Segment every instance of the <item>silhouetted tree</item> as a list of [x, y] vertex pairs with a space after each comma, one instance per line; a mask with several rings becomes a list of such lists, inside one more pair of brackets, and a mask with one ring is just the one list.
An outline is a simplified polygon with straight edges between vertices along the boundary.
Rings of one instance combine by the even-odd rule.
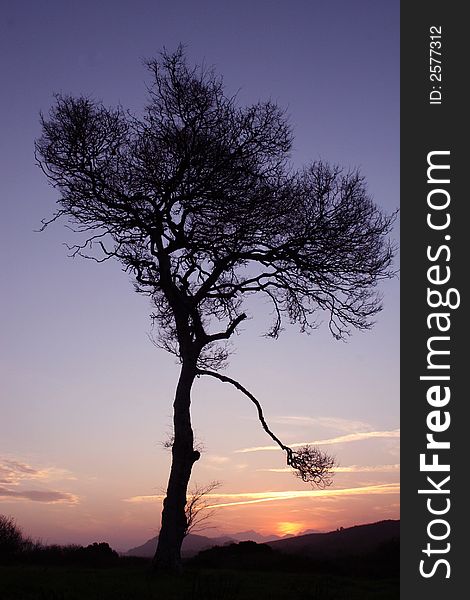
[[0, 514], [0, 559], [10, 559], [16, 556], [22, 551], [24, 542], [23, 533], [13, 517]]
[[357, 171], [347, 172], [319, 161], [297, 171], [288, 164], [292, 135], [284, 113], [270, 101], [239, 108], [235, 98], [226, 96], [221, 78], [205, 67], [189, 68], [182, 47], [147, 63], [153, 79], [143, 116], [135, 117], [119, 108], [109, 109], [87, 97], [58, 96], [48, 117], [42, 117], [42, 136], [36, 143], [37, 160], [52, 185], [61, 192], [57, 212], [44, 225], [64, 216], [75, 230], [86, 234], [86, 241], [71, 247], [72, 255], [82, 255], [100, 262], [116, 257], [135, 278], [136, 290], [152, 297], [159, 345], [177, 356], [182, 364], [174, 402], [172, 462], [155, 562], [158, 568], [180, 569], [180, 549], [187, 525], [185, 514], [187, 488], [193, 464], [201, 455], [194, 447], [190, 414], [191, 390], [196, 376], [207, 375], [236, 386], [255, 404], [264, 429], [286, 453], [287, 461], [303, 480], [320, 485], [328, 484], [333, 460], [321, 451], [308, 448], [295, 451], [283, 444], [268, 428], [259, 401], [236, 381], [219, 373], [229, 357], [227, 343], [247, 316], [241, 305], [248, 294], [263, 294], [272, 303], [274, 319], [267, 335], [277, 339], [284, 319], [299, 324], [302, 332], [316, 326], [315, 313], [325, 311], [333, 337], [344, 338], [351, 328], [368, 329], [381, 304], [375, 290], [378, 281], [391, 275], [392, 250], [386, 239], [394, 217], [383, 216], [368, 196], [364, 180]]

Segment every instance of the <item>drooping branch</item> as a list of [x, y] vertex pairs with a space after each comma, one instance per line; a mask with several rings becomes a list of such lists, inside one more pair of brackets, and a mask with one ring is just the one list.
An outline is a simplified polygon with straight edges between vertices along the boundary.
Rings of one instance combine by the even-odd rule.
[[271, 430], [266, 422], [261, 404], [253, 394], [237, 381], [225, 375], [212, 371], [204, 369], [198, 369], [197, 376], [204, 375], [213, 377], [225, 383], [231, 384], [251, 400], [256, 407], [259, 420], [264, 430], [281, 449], [286, 452], [287, 460], [287, 465], [291, 467], [297, 476], [304, 481], [321, 488], [331, 485], [335, 462], [334, 458], [317, 448], [310, 445], [305, 445], [295, 450], [284, 444]]

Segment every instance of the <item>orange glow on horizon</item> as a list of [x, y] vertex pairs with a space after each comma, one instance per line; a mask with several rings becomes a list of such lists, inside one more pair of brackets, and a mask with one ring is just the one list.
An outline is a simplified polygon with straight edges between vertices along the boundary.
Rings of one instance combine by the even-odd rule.
[[302, 523], [285, 521], [286, 522], [277, 522], [277, 533], [282, 536], [289, 535], [297, 535], [302, 532], [305, 528], [305, 524]]

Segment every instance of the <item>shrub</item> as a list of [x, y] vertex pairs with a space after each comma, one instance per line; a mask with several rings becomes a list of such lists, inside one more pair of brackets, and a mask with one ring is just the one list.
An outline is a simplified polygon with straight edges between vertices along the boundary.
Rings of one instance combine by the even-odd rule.
[[25, 541], [23, 537], [23, 533], [13, 517], [10, 516], [0, 515], [0, 560], [2, 559], [14, 557], [22, 551]]

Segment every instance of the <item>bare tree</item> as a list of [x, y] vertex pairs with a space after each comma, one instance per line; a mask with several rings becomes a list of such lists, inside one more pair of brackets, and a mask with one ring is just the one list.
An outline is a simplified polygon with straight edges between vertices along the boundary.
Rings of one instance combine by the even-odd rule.
[[213, 516], [216, 509], [216, 506], [210, 497], [213, 491], [221, 486], [220, 481], [213, 481], [208, 484], [204, 485], [195, 484], [189, 491], [189, 496], [185, 507], [186, 525], [185, 536], [192, 532], [204, 530], [208, 527], [208, 522]]
[[286, 454], [287, 460], [303, 480], [322, 485], [328, 484], [332, 460], [321, 451], [308, 448], [295, 451], [284, 445], [268, 428], [259, 401], [238, 382], [220, 373], [229, 355], [227, 343], [247, 317], [242, 303], [249, 294], [262, 294], [272, 303], [273, 321], [266, 335], [277, 338], [285, 320], [299, 325], [302, 333], [317, 326], [317, 314], [326, 314], [331, 333], [338, 339], [346, 337], [352, 328], [368, 329], [381, 304], [375, 288], [380, 280], [391, 276], [392, 249], [387, 239], [394, 217], [383, 215], [368, 196], [362, 175], [318, 162], [296, 171], [289, 164], [292, 134], [284, 112], [270, 101], [243, 107], [225, 94], [222, 80], [211, 70], [201, 67], [189, 68], [182, 47], [147, 63], [153, 79], [143, 117], [133, 116], [119, 108], [109, 109], [87, 97], [57, 96], [49, 115], [42, 117], [42, 137], [35, 143], [38, 163], [53, 186], [60, 192], [57, 212], [44, 226], [61, 217], [87, 239], [71, 247], [71, 252], [101, 262], [115, 257], [134, 276], [136, 290], [152, 297], [158, 345], [177, 356], [182, 365], [174, 401], [172, 461], [155, 563], [161, 569], [180, 570], [180, 548], [186, 529], [186, 494], [193, 464], [201, 457], [195, 448], [190, 414], [191, 388], [197, 376], [209, 376], [234, 385], [255, 404], [263, 428]]

